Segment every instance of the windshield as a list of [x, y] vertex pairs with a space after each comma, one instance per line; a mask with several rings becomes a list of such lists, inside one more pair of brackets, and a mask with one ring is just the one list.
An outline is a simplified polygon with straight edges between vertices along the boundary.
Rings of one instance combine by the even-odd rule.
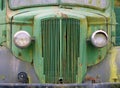
[[108, 3], [109, 0], [9, 0], [10, 6], [10, 7], [14, 9], [14, 8], [18, 9], [16, 8], [28, 7], [33, 6], [48, 5], [63, 5], [61, 4], [66, 5], [76, 5], [87, 6], [91, 7], [89, 6], [94, 7], [102, 9], [105, 9], [107, 7]]

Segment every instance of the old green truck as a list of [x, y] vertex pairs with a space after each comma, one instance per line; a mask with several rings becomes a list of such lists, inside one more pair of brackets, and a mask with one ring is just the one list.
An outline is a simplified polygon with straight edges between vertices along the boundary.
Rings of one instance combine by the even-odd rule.
[[99, 83], [112, 82], [119, 82], [120, 74], [119, 67], [119, 57], [117, 59], [117, 54], [119, 55], [118, 50], [119, 52], [119, 47], [113, 47], [118, 44], [116, 42], [116, 25], [117, 25], [115, 12], [114, 7], [114, 0], [0, 0], [0, 83], [14, 83], [31, 84], [35, 83], [40, 84], [55, 84], [62, 85], [67, 84], [66, 86], [73, 84]]

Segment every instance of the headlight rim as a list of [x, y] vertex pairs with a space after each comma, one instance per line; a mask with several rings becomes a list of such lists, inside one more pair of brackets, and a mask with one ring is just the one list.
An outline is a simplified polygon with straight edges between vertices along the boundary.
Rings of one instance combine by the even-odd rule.
[[[13, 41], [16, 47], [17, 46], [19, 48], [26, 48], [30, 45], [32, 40], [31, 36], [27, 31], [21, 30], [19, 31], [18, 31], [14, 34]], [[16, 38], [20, 33], [25, 33], [28, 37], [30, 41], [29, 42], [29, 43], [24, 46], [19, 46], [21, 45], [16, 44], [15, 40]]]
[[[93, 45], [98, 48], [100, 48], [105, 47], [108, 43], [109, 39], [108, 35], [105, 31], [101, 30], [96, 30], [98, 31], [93, 32], [91, 37], [91, 41], [92, 45]], [[96, 34], [100, 34], [98, 33], [103, 34], [104, 34], [106, 38], [106, 44], [105, 44], [102, 46], [100, 46], [96, 45], [94, 41], [95, 37]]]

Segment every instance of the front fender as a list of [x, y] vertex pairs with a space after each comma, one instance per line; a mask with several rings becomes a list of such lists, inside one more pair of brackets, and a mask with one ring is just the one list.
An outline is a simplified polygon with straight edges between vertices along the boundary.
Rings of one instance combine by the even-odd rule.
[[36, 75], [34, 71], [34, 69], [31, 63], [24, 62], [18, 59], [14, 56], [13, 56], [11, 52], [8, 48], [4, 47], [0, 47], [0, 83], [19, 83], [18, 77], [18, 73], [23, 72], [27, 73], [29, 80], [30, 83], [37, 83], [39, 82]]

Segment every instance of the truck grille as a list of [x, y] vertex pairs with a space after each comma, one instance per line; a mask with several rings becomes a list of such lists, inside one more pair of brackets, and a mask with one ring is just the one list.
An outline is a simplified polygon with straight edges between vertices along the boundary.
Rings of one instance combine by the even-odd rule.
[[76, 82], [77, 69], [77, 60], [79, 56], [80, 36], [80, 20], [78, 20], [71, 18], [66, 18], [60, 19], [56, 18], [51, 18], [47, 19], [43, 19], [41, 22], [42, 40], [42, 53], [44, 60], [44, 71], [46, 83], [58, 83], [59, 81], [59, 77], [65, 83], [72, 83]]

